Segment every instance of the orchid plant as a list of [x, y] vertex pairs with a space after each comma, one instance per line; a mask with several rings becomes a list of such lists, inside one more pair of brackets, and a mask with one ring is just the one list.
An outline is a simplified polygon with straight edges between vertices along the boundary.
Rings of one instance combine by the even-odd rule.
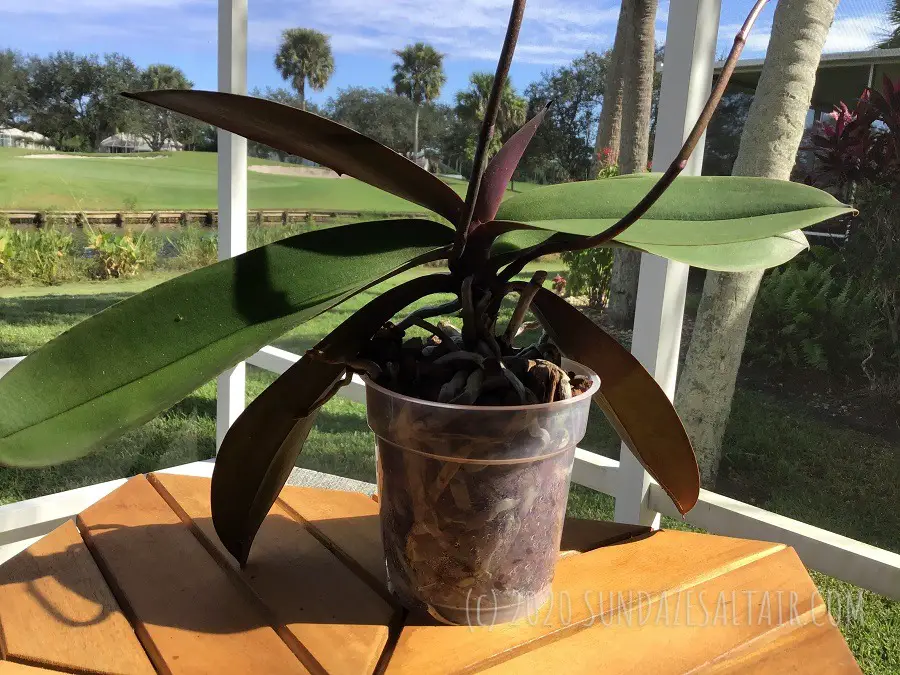
[[[0, 381], [0, 462], [14, 466], [41, 466], [74, 459], [143, 423], [291, 329], [387, 279], [431, 261], [447, 260], [447, 272], [425, 274], [386, 290], [343, 322], [250, 404], [228, 432], [217, 457], [211, 495], [214, 524], [223, 543], [241, 562], [246, 561], [253, 538], [284, 484], [321, 407], [349, 377], [354, 360], [376, 332], [409, 305], [433, 294], [453, 294], [457, 300], [430, 313], [464, 310], [463, 334], [492, 336], [501, 300], [510, 293], [522, 296], [560, 352], [597, 372], [603, 384], [595, 399], [621, 437], [684, 514], [696, 503], [699, 491], [698, 469], [691, 444], [669, 399], [638, 361], [597, 325], [542, 284], [540, 275], [531, 282], [515, 281], [527, 264], [547, 254], [605, 246], [627, 247], [712, 270], [740, 271], [782, 264], [808, 246], [800, 229], [851, 211], [833, 197], [810, 186], [761, 178], [679, 177], [721, 97], [751, 27], [766, 0], [759, 1], [738, 36], [726, 66], [698, 122], [679, 155], [662, 176], [647, 174], [543, 187], [504, 200], [507, 184], [547, 111], [541, 111], [508, 140], [488, 164], [486, 156], [526, 2], [515, 0], [475, 155], [474, 167], [465, 200], [439, 179], [396, 152], [351, 129], [303, 110], [256, 98], [205, 91], [150, 91], [129, 97], [195, 118], [253, 140], [313, 161], [415, 203], [444, 218], [383, 220], [310, 231], [183, 275], [115, 305], [69, 330], [27, 358]], [[430, 314], [420, 311], [407, 325]], [[515, 354], [511, 339], [503, 350]]]

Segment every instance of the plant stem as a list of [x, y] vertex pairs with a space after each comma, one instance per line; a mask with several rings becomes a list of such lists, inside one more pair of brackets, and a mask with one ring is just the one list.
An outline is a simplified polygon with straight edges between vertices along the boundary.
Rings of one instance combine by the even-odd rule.
[[464, 212], [456, 233], [456, 237], [450, 258], [451, 263], [461, 256], [465, 247], [469, 227], [472, 220], [487, 159], [487, 149], [493, 135], [504, 88], [512, 61], [525, 9], [526, 0], [514, 0], [503, 46], [501, 52], [487, 105], [474, 156], [472, 174], [468, 187]]
[[734, 44], [714, 88], [690, 134], [676, 157], [661, 178], [637, 205], [618, 222], [599, 234], [579, 240], [571, 239], [564, 241], [549, 240], [526, 251], [512, 262], [502, 273], [501, 278], [507, 280], [520, 273], [527, 263], [541, 256], [560, 252], [585, 250], [601, 246], [620, 234], [640, 219], [663, 195], [685, 168], [689, 159], [710, 123], [711, 119], [723, 96], [742, 52], [751, 29], [768, 0], [757, 0], [754, 6], [734, 40]]

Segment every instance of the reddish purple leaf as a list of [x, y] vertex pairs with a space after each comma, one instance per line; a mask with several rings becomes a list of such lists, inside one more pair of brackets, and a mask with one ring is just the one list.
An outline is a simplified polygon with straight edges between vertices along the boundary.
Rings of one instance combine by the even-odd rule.
[[475, 208], [472, 224], [472, 230], [479, 224], [489, 222], [494, 219], [504, 196], [507, 187], [523, 155], [548, 111], [550, 104], [548, 104], [508, 140], [489, 164], [484, 174]]
[[594, 370], [600, 376], [601, 388], [594, 398], [612, 425], [640, 462], [667, 493], [681, 514], [687, 513], [698, 501], [700, 486], [699, 470], [691, 443], [680, 419], [668, 397], [635, 357], [590, 319], [552, 292], [542, 287], [534, 298], [532, 310], [564, 355]]
[[345, 126], [303, 110], [259, 98], [199, 90], [158, 90], [124, 95], [131, 98], [181, 113], [277, 149], [305, 158], [434, 211], [456, 224], [464, 205], [462, 200], [447, 184], [406, 158], [376, 141]]
[[[253, 540], [286, 481], [313, 425], [318, 411], [317, 406], [344, 372], [344, 366], [323, 362], [305, 355], [250, 404], [230, 428], [218, 453], [212, 479], [211, 500], [213, 524], [223, 545], [243, 566], [247, 560]], [[434, 274], [416, 278], [386, 291], [353, 314], [317, 345], [316, 349], [332, 358], [351, 357], [358, 353], [363, 343], [397, 312], [413, 302], [430, 294], [450, 292], [453, 288], [451, 275]]]

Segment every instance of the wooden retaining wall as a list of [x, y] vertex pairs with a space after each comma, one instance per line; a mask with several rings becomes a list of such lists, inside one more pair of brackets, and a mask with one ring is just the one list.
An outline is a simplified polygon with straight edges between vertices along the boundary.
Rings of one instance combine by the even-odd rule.
[[[64, 211], [44, 212], [9, 210], [0, 210], [0, 219], [5, 216], [11, 225], [18, 228], [40, 228], [49, 224], [64, 225], [73, 228], [81, 228], [87, 225], [95, 229], [104, 230], [123, 228], [127, 226], [146, 228], [173, 229], [191, 224], [209, 227], [218, 226], [218, 210], [156, 211], [123, 212], [119, 211]], [[263, 226], [275, 226], [308, 221], [323, 222], [339, 218], [367, 218], [378, 219], [395, 218], [434, 217], [423, 213], [395, 212], [368, 212], [333, 210], [269, 210], [248, 210], [248, 223]]]

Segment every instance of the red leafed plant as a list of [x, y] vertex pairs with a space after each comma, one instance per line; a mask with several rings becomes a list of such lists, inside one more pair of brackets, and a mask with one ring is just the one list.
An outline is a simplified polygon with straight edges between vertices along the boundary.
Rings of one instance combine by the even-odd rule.
[[815, 166], [809, 181], [820, 187], [833, 190], [842, 197], [848, 197], [856, 184], [864, 180], [886, 183], [895, 182], [900, 178], [900, 79], [895, 83], [885, 76], [881, 92], [871, 89], [864, 90], [855, 108], [851, 109], [844, 101], [836, 105], [828, 120], [816, 124], [808, 149], [812, 150], [815, 158]]

